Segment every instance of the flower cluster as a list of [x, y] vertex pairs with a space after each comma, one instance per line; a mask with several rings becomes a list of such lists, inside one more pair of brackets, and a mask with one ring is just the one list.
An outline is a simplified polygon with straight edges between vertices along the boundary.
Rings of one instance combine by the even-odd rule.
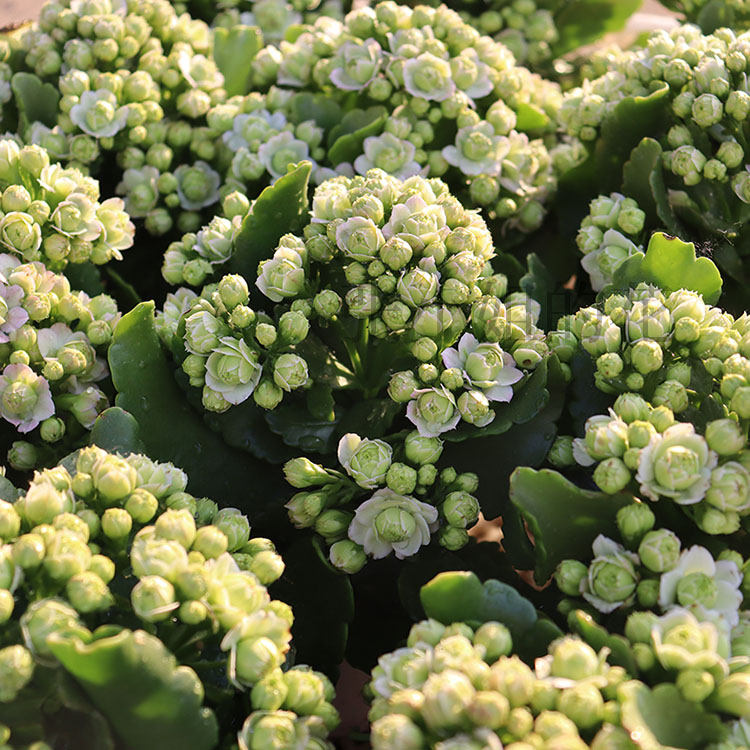
[[[620, 708], [629, 702], [629, 693], [646, 689], [643, 683], [631, 679], [624, 668], [607, 664], [608, 648], [598, 652], [577, 637], [565, 636], [550, 644], [548, 656], [537, 659], [534, 670], [512, 653], [513, 645], [509, 630], [499, 622], [486, 622], [475, 629], [461, 622], [446, 626], [432, 619], [413, 625], [406, 646], [381, 657], [368, 687], [374, 701], [369, 715], [372, 722], [371, 739], [374, 750], [449, 750], [455, 749], [499, 750], [503, 747], [625, 748], [637, 746], [630, 741], [630, 717]], [[716, 701], [717, 709], [738, 715], [727, 702]]]
[[[70, 473], [63, 465], [36, 473], [27, 491], [13, 503], [0, 502], [0, 530], [4, 544], [0, 553], [0, 617], [5, 635], [0, 653], [1, 702], [12, 703], [22, 690], [34, 689], [37, 668], [58, 666], [54, 644], [71, 637], [85, 644], [98, 639], [97, 628], [107, 622], [109, 636], [134, 622], [163, 639], [179, 628], [189, 634], [175, 654], [182, 661], [195, 662], [202, 652], [225, 652], [228, 680], [237, 687], [254, 686], [250, 703], [254, 709], [289, 720], [323, 737], [338, 722], [335, 710], [328, 704], [333, 690], [325, 677], [302, 667], [282, 673], [291, 638], [292, 611], [288, 605], [271, 599], [265, 587], [281, 575], [285, 566], [269, 539], [251, 538], [249, 520], [236, 508], [221, 508], [206, 498], [198, 499], [186, 492], [187, 476], [171, 464], [156, 463], [142, 455], [118, 456], [94, 447], [79, 450]], [[199, 676], [188, 670], [198, 695], [204, 695]]]
[[[96, 384], [108, 376], [105, 353], [120, 315], [114, 300], [104, 293], [92, 298], [80, 291], [73, 291], [66, 277], [48, 270], [39, 262], [22, 263], [14, 256], [0, 253], [0, 416], [25, 435], [38, 429], [38, 436], [45, 445], [56, 446], [56, 455], [63, 455], [72, 448], [66, 435], [74, 440], [86, 429], [90, 429], [99, 413], [108, 405], [107, 396]], [[32, 443], [17, 441], [7, 456], [12, 467], [21, 470], [32, 469], [40, 457]]]
[[[363, 390], [375, 393], [386, 387], [391, 400], [405, 404], [407, 417], [425, 437], [433, 437], [456, 427], [460, 420], [479, 427], [489, 424], [496, 415], [490, 404], [508, 402], [547, 353], [544, 335], [536, 325], [539, 306], [522, 294], [507, 295], [507, 278], [493, 273], [489, 261], [495, 254], [488, 227], [475, 212], [465, 210], [441, 181], [414, 176], [403, 181], [373, 169], [361, 178], [338, 177], [325, 181], [315, 190], [311, 221], [300, 236], [284, 235], [272, 258], [260, 262], [256, 288], [276, 306], [276, 320], [248, 308], [249, 291], [242, 277], [233, 274], [205, 287], [199, 299], [186, 289], [168, 300], [160, 324], [177, 332], [180, 318], [184, 319], [184, 346], [189, 354], [182, 364], [194, 385], [204, 387], [204, 405], [219, 412], [252, 396], [262, 408], [274, 409], [288, 392], [311, 384], [303, 346], [311, 326], [322, 339], [338, 336], [342, 371]], [[231, 258], [238, 223], [217, 216], [207, 228], [166, 251], [163, 272], [168, 278], [201, 278]], [[367, 361], [386, 349], [412, 369], [372, 371]]]
[[70, 263], [80, 264], [90, 261], [96, 264], [104, 264], [113, 259], [122, 260], [121, 252], [133, 246], [135, 229], [119, 198], [109, 198], [100, 203], [99, 183], [75, 168], [64, 168], [58, 163], [51, 163], [49, 154], [41, 146], [20, 146], [15, 139], [3, 138], [0, 143], [0, 247], [28, 262], [43, 260], [51, 269], [60, 270]]
[[592, 288], [596, 291], [600, 291], [611, 282], [615, 271], [627, 258], [638, 252], [643, 252], [643, 246], [638, 242], [644, 226], [645, 214], [638, 206], [636, 201], [619, 193], [614, 193], [609, 196], [599, 196], [591, 201], [588, 215], [582, 220], [576, 239], [577, 245], [583, 256], [580, 263], [589, 276]]
[[543, 205], [555, 189], [556, 175], [550, 155], [542, 140], [531, 137], [551, 130], [551, 116], [560, 101], [559, 87], [516, 65], [510, 49], [478, 32], [446, 6], [408, 8], [389, 1], [350, 12], [342, 22], [323, 17], [304, 27], [293, 42], [282, 41], [279, 47], [268, 46], [257, 55], [252, 66], [257, 87], [275, 86], [324, 92], [345, 104], [353, 92], [359, 93], [360, 107], [377, 106], [388, 101], [394, 108], [382, 131], [364, 138], [360, 154], [349, 163], [329, 165], [340, 171], [353, 170], [362, 175], [375, 166], [401, 178], [420, 173], [445, 178], [458, 189], [468, 184], [466, 203], [487, 207], [489, 215], [527, 232], [538, 228], [545, 213]]
[[292, 486], [303, 491], [296, 493], [286, 505], [290, 519], [296, 528], [313, 528], [330, 547], [329, 558], [335, 567], [347, 573], [355, 573], [363, 567], [367, 558], [381, 559], [393, 553], [400, 559], [412, 556], [431, 541], [431, 536], [437, 532], [440, 545], [450, 550], [458, 550], [469, 542], [468, 530], [478, 521], [480, 506], [474, 494], [478, 486], [477, 475], [469, 473], [458, 474], [453, 467], [437, 468], [443, 449], [443, 441], [434, 437], [424, 437], [413, 430], [400, 440], [367, 439], [352, 433], [343, 436], [338, 445], [338, 461], [342, 470], [327, 469], [305, 458], [293, 458], [284, 467], [285, 476]]
[[568, 559], [560, 562], [555, 574], [556, 585], [566, 596], [581, 597], [598, 612], [606, 614], [616, 611], [628, 611], [635, 606], [667, 613], [676, 607], [691, 611], [701, 621], [723, 622], [730, 629], [738, 624], [746, 584], [742, 581], [746, 567], [739, 553], [728, 550], [715, 558], [706, 548], [696, 545], [684, 550], [678, 536], [671, 530], [664, 528], [655, 529], [655, 517], [648, 506], [637, 502], [620, 508], [617, 517], [618, 529], [627, 547], [601, 534], [592, 545], [593, 558], [588, 566], [579, 560]]

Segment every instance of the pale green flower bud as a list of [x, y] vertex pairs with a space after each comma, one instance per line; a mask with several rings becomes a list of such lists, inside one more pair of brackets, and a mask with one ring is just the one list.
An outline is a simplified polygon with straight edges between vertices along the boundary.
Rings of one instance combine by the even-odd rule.
[[652, 424], [659, 433], [663, 433], [671, 426], [675, 423], [674, 415], [671, 409], [665, 405], [652, 409], [648, 418], [649, 423]]
[[448, 524], [456, 527], [465, 529], [475, 524], [478, 519], [480, 508], [477, 499], [473, 496], [466, 492], [458, 491], [448, 493], [443, 503], [441, 510]]
[[709, 447], [721, 456], [730, 456], [738, 453], [746, 446], [746, 438], [740, 425], [735, 421], [731, 419], [722, 419], [712, 421], [706, 426], [705, 437]]
[[114, 578], [116, 570], [114, 562], [109, 558], [100, 554], [93, 554], [89, 562], [88, 570], [98, 576], [104, 583], [108, 583]]
[[226, 535], [228, 542], [228, 551], [233, 552], [238, 550], [248, 541], [250, 533], [250, 525], [248, 519], [243, 515], [241, 511], [235, 508], [221, 508], [213, 519], [213, 525], [220, 529]]
[[511, 707], [518, 707], [527, 705], [533, 694], [535, 679], [533, 672], [516, 656], [511, 657], [501, 657], [491, 668], [488, 683], [489, 688], [495, 690], [506, 697], [510, 703]]
[[649, 610], [644, 612], [633, 612], [628, 617], [625, 626], [625, 636], [631, 641], [635, 643], [651, 643], [651, 632], [653, 628], [659, 621], [658, 616]]
[[196, 533], [191, 548], [203, 554], [204, 558], [211, 559], [218, 557], [228, 550], [228, 540], [226, 536], [220, 529], [212, 525], [199, 528]]
[[37, 525], [51, 522], [59, 514], [73, 511], [73, 502], [69, 493], [55, 489], [52, 485], [45, 482], [31, 485], [25, 497], [21, 499], [18, 506], [23, 515], [30, 525]]
[[18, 535], [21, 524], [21, 518], [12, 504], [4, 500], [0, 500], [0, 538], [6, 542], [15, 539]]
[[333, 289], [325, 289], [318, 293], [313, 299], [313, 307], [319, 316], [327, 320], [331, 319], [341, 311], [342, 305], [342, 299]]
[[392, 750], [396, 748], [404, 750], [420, 750], [424, 745], [424, 736], [418, 726], [406, 716], [399, 713], [392, 713], [384, 716], [376, 720], [371, 727], [370, 741], [374, 750]]
[[36, 449], [32, 444], [25, 441], [14, 441], [7, 453], [7, 459], [10, 466], [19, 471], [27, 471], [32, 469], [37, 465], [38, 459], [38, 453]]
[[288, 344], [298, 344], [306, 338], [309, 330], [309, 321], [301, 312], [293, 311], [289, 311], [282, 314], [279, 320], [279, 332], [283, 341]]
[[102, 516], [102, 531], [106, 537], [115, 541], [124, 541], [128, 536], [132, 528], [133, 518], [124, 508], [108, 508]]
[[84, 614], [104, 610], [110, 607], [114, 601], [108, 587], [101, 577], [90, 571], [86, 571], [77, 574], [69, 579], [66, 585], [66, 596], [76, 610]]
[[475, 691], [468, 677], [462, 673], [448, 669], [442, 672], [430, 674], [422, 688], [425, 699], [422, 711], [422, 717], [428, 728], [434, 731], [453, 729], [461, 726], [467, 709], [474, 697]]
[[431, 486], [437, 480], [438, 474], [437, 468], [432, 464], [425, 464], [420, 466], [417, 473], [417, 484], [426, 487]]
[[623, 393], [616, 399], [613, 407], [616, 414], [627, 423], [629, 424], [635, 421], [643, 421], [648, 419], [650, 409], [648, 403], [639, 395], [635, 393]]
[[356, 319], [365, 319], [375, 315], [380, 309], [382, 304], [378, 288], [372, 284], [361, 284], [347, 291], [345, 299], [351, 316]]
[[275, 551], [269, 550], [264, 550], [252, 556], [249, 567], [249, 570], [257, 577], [261, 584], [267, 586], [279, 579], [284, 572], [285, 566], [282, 558]]
[[575, 637], [571, 636], [566, 636], [553, 644], [551, 651], [552, 656], [551, 671], [552, 676], [565, 678], [578, 681], [597, 675], [600, 669], [598, 656], [592, 647]]
[[750, 712], [750, 674], [743, 672], [736, 672], [726, 677], [719, 682], [714, 692], [707, 704], [714, 710], [745, 718]]
[[12, 553], [13, 562], [20, 567], [24, 569], [33, 569], [39, 566], [43, 561], [46, 547], [43, 537], [35, 533], [30, 533], [23, 535], [16, 540], [13, 546]]
[[723, 114], [723, 106], [720, 99], [716, 96], [708, 93], [700, 94], [693, 102], [692, 107], [692, 116], [694, 121], [702, 128], [707, 129], [721, 121]]
[[237, 305], [245, 305], [249, 299], [249, 291], [245, 279], [239, 275], [235, 274], [224, 276], [220, 281], [218, 287], [218, 293], [223, 303], [229, 311], [233, 310]]
[[54, 599], [42, 599], [31, 604], [23, 614], [20, 622], [26, 644], [36, 657], [52, 658], [52, 654], [47, 645], [47, 637], [54, 633], [64, 636], [69, 635], [80, 637], [87, 641], [90, 636], [89, 632], [82, 626], [77, 613], [72, 607], [61, 601]]
[[718, 591], [716, 583], [712, 577], [702, 572], [693, 572], [687, 574], [678, 581], [676, 591], [676, 597], [679, 604], [684, 607], [689, 607], [693, 605], [711, 606], [715, 603]]
[[62, 582], [66, 581], [71, 577], [86, 570], [91, 557], [91, 552], [85, 541], [76, 533], [66, 530], [61, 530], [47, 541], [45, 557], [43, 563], [46, 573], [55, 580]]
[[660, 529], [647, 532], [638, 547], [638, 554], [643, 565], [652, 571], [660, 573], [672, 569], [676, 564], [680, 554], [681, 543], [677, 535], [667, 529]]
[[473, 638], [474, 645], [484, 649], [484, 659], [487, 663], [492, 664], [502, 656], [506, 656], [510, 654], [512, 650], [512, 640], [510, 632], [504, 624], [490, 621], [481, 625], [476, 631]]
[[395, 372], [391, 377], [388, 387], [388, 394], [392, 400], [398, 403], [405, 403], [410, 401], [414, 393], [421, 387], [412, 371]]
[[8, 589], [4, 590], [0, 590], [0, 624], [4, 624], [8, 622], [12, 616], [15, 605], [14, 597]]
[[661, 346], [655, 341], [648, 339], [641, 339], [634, 344], [631, 350], [631, 362], [633, 367], [641, 374], [645, 375], [660, 369], [663, 363], [663, 351]]
[[262, 636], [255, 638], [247, 638], [242, 640], [237, 644], [236, 653], [236, 671], [238, 679], [247, 684], [252, 684], [259, 680], [269, 671], [279, 666], [283, 659], [278, 647], [270, 638]]
[[168, 619], [172, 613], [180, 605], [175, 600], [175, 589], [169, 581], [159, 576], [150, 575], [140, 579], [131, 592], [131, 603], [135, 614], [141, 619], [147, 622], [158, 622]]
[[358, 572], [364, 565], [366, 561], [366, 555], [362, 547], [351, 540], [345, 539], [334, 543], [329, 550], [329, 558], [334, 567], [346, 573], [351, 574]]
[[467, 531], [458, 527], [452, 526], [445, 526], [439, 530], [439, 544], [450, 551], [456, 551], [467, 545], [470, 539]]
[[557, 706], [560, 711], [567, 716], [581, 729], [590, 729], [600, 723], [604, 704], [604, 700], [598, 688], [590, 683], [580, 683], [572, 687], [563, 689], [558, 698]]
[[34, 662], [31, 653], [21, 645], [11, 645], [0, 650], [0, 702], [9, 703], [15, 700], [19, 692], [31, 681], [34, 671]]
[[107, 455], [93, 467], [92, 476], [94, 485], [99, 494], [101, 500], [108, 504], [112, 504], [130, 495], [136, 487], [137, 475], [135, 469], [128, 464], [126, 460], [114, 455]]
[[165, 539], [174, 540], [178, 542], [187, 549], [191, 547], [196, 537], [196, 525], [192, 514], [186, 509], [177, 510], [173, 509], [169, 509], [162, 513], [156, 521], [155, 526], [156, 533], [161, 537]]
[[722, 511], [737, 512], [742, 513], [750, 508], [750, 472], [741, 464], [735, 461], [730, 461], [713, 470], [711, 476], [711, 483], [706, 493], [706, 502]]
[[286, 353], [279, 356], [275, 362], [273, 376], [275, 384], [285, 391], [289, 392], [303, 386], [307, 381], [309, 376], [307, 363], [303, 358], [296, 354], [290, 353]]
[[136, 488], [128, 498], [125, 504], [125, 509], [136, 522], [140, 524], [146, 524], [154, 517], [158, 509], [158, 499], [150, 492], [142, 488]]
[[610, 457], [598, 464], [594, 471], [593, 478], [598, 487], [604, 492], [608, 494], [615, 494], [621, 491], [629, 484], [632, 475], [625, 464], [620, 458], [614, 457]]
[[616, 516], [617, 525], [623, 540], [630, 544], [639, 543], [645, 534], [649, 532], [653, 528], [655, 521], [655, 516], [648, 506], [640, 502], [621, 507]]
[[406, 495], [411, 494], [414, 490], [417, 484], [417, 471], [406, 464], [397, 462], [390, 465], [386, 474], [385, 480], [388, 487], [399, 494]]
[[681, 383], [675, 380], [667, 380], [657, 386], [652, 397], [652, 403], [656, 406], [660, 406], [664, 405], [668, 407], [676, 414], [680, 413], [686, 409], [689, 405], [689, 397], [685, 386]]
[[294, 487], [299, 489], [331, 483], [333, 479], [323, 467], [317, 464], [304, 457], [299, 457], [289, 460], [284, 466], [284, 474], [287, 482]]
[[678, 673], [675, 683], [683, 698], [688, 701], [698, 703], [703, 702], [714, 690], [715, 686], [715, 682], [711, 673], [700, 669], [687, 669]]
[[283, 399], [283, 395], [284, 391], [271, 380], [264, 378], [259, 383], [253, 392], [253, 400], [261, 408], [268, 410], [274, 409]]
[[345, 535], [353, 517], [352, 513], [335, 509], [329, 509], [324, 511], [315, 519], [314, 526], [316, 532], [320, 534], [328, 540], [335, 540]]
[[585, 564], [577, 560], [571, 559], [561, 561], [557, 567], [554, 575], [556, 584], [561, 591], [568, 596], [579, 596], [581, 582], [585, 580], [588, 573], [588, 569]]
[[418, 431], [414, 430], [406, 436], [404, 443], [404, 447], [406, 458], [411, 462], [418, 465], [433, 464], [439, 460], [443, 450], [443, 441], [436, 437], [424, 437], [420, 435]]

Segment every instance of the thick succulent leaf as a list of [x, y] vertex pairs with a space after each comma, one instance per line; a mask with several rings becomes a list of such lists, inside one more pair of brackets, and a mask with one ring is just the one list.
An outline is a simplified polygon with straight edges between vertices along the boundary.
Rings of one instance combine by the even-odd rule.
[[145, 747], [158, 747], [164, 750], [213, 750], [218, 740], [218, 727], [213, 713], [203, 705], [203, 690], [200, 680], [193, 670], [178, 665], [174, 657], [159, 639], [143, 631], [123, 630], [116, 635], [99, 639], [87, 644], [77, 637], [54, 635], [48, 641], [49, 647], [62, 666], [73, 678], [96, 708], [106, 717], [124, 748], [128, 750], [140, 750]]
[[115, 452], [125, 455], [132, 453], [145, 453], [145, 447], [140, 438], [138, 423], [134, 416], [118, 406], [107, 409], [99, 415], [93, 426], [90, 437], [90, 443], [110, 452]]
[[340, 105], [331, 98], [323, 94], [313, 94], [306, 92], [300, 92], [292, 97], [288, 104], [289, 118], [293, 123], [298, 124], [305, 121], [312, 120], [327, 132], [342, 121], [342, 110]]
[[146, 302], [140, 304], [120, 319], [109, 352], [109, 363], [113, 381], [118, 393], [115, 404], [131, 414], [138, 421], [142, 441], [148, 455], [157, 460], [170, 461], [185, 470], [189, 477], [188, 489], [198, 495], [206, 495], [215, 500], [256, 512], [278, 506], [276, 499], [284, 494], [283, 482], [274, 474], [268, 471], [268, 465], [245, 453], [227, 446], [190, 407], [175, 380], [162, 350], [154, 325], [154, 303]]
[[217, 65], [224, 77], [224, 86], [228, 96], [245, 95], [251, 91], [251, 73], [250, 62], [263, 46], [263, 40], [260, 28], [238, 24], [230, 28], [218, 27], [214, 29], [214, 41], [213, 54]]
[[[309, 162], [302, 162], [290, 172], [277, 179], [274, 184], [265, 188], [252, 206], [251, 211], [245, 219], [235, 241], [235, 250], [230, 261], [232, 271], [243, 275], [253, 291], [259, 262], [272, 256], [280, 239], [284, 234], [297, 232], [304, 224], [308, 208], [308, 184], [312, 166]], [[264, 303], [269, 304], [258, 293], [250, 299], [263, 299]]]
[[715, 304], [720, 299], [723, 282], [718, 268], [708, 257], [696, 257], [695, 245], [657, 231], [652, 236], [645, 254], [638, 253], [630, 257], [615, 271], [612, 288], [623, 289], [631, 287], [642, 281], [658, 285], [667, 293], [683, 288], [700, 293], [709, 304]]
[[633, 496], [626, 493], [611, 495], [581, 489], [557, 472], [550, 470], [537, 470], [521, 465], [510, 478], [510, 499], [518, 507], [534, 538], [536, 557], [534, 576], [537, 583], [541, 585], [551, 576], [559, 562], [567, 558], [585, 559], [590, 554], [591, 544], [599, 533], [610, 537], [616, 533], [616, 514], [620, 507], [633, 502]]
[[675, 235], [680, 233], [681, 227], [670, 204], [663, 178], [662, 149], [658, 141], [652, 138], [644, 138], [631, 153], [630, 158], [623, 167], [623, 181], [622, 190], [625, 195], [636, 200], [639, 206], [647, 215], [646, 226], [654, 228], [662, 226]]
[[610, 651], [608, 662], [625, 668], [631, 676], [638, 676], [638, 667], [632, 652], [630, 643], [624, 636], [609, 633], [606, 629], [594, 621], [590, 615], [581, 610], [575, 610], [568, 615], [568, 625], [571, 631], [577, 634], [593, 648], [598, 651], [606, 646]]
[[640, 682], [634, 680], [625, 683], [619, 687], [617, 693], [621, 711], [621, 721], [624, 728], [629, 731], [631, 738], [641, 750], [670, 750], [674, 748], [684, 748], [688, 750], [698, 750], [723, 739], [724, 731], [718, 715], [707, 713], [700, 703], [685, 701], [674, 684], [661, 684], [652, 689]]
[[669, 86], [665, 85], [644, 97], [628, 97], [620, 101], [606, 117], [602, 123], [599, 135], [586, 161], [561, 177], [558, 196], [561, 231], [568, 236], [573, 236], [587, 210], [589, 201], [598, 194], [604, 194], [620, 189], [623, 166], [634, 148], [644, 137], [662, 132], [669, 109], [668, 96]]
[[37, 120], [49, 127], [54, 127], [57, 123], [57, 107], [60, 96], [57, 87], [49, 83], [43, 83], [38, 76], [24, 72], [16, 72], [11, 79], [11, 85], [19, 115], [19, 130], [22, 134], [27, 127]]
[[9, 479], [4, 476], [0, 476], [0, 500], [13, 503], [22, 494], [21, 490], [17, 489]]
[[573, 2], [562, 3], [562, 8], [555, 16], [555, 23], [560, 37], [552, 46], [552, 54], [557, 57], [585, 45], [591, 44], [605, 34], [622, 30], [628, 19], [641, 5], [642, 0], [591, 0], [573, 0]]
[[283, 577], [271, 587], [271, 595], [290, 604], [294, 612], [294, 622], [292, 631], [296, 662], [310, 665], [334, 677], [343, 658], [347, 640], [349, 625], [354, 615], [353, 591], [349, 576], [334, 569], [328, 561], [317, 538], [303, 537], [296, 540], [289, 548], [282, 551], [286, 567]]
[[540, 619], [533, 604], [519, 593], [515, 587], [499, 580], [491, 579], [482, 583], [475, 573], [468, 571], [447, 571], [439, 574], [420, 589], [420, 599], [426, 615], [446, 624], [457, 622], [465, 622], [475, 627], [484, 622], [495, 621], [505, 624], [511, 632], [514, 644], [514, 651], [524, 658], [533, 658], [545, 653], [547, 645], [562, 633], [559, 628], [545, 618]]
[[362, 144], [366, 138], [380, 133], [388, 117], [388, 111], [380, 105], [363, 110], [354, 110], [347, 113], [339, 124], [330, 131], [329, 139], [328, 159], [331, 164], [336, 165], [346, 162], [353, 162], [356, 157], [362, 153]]
[[716, 29], [724, 27], [729, 28], [734, 27], [735, 21], [735, 10], [732, 5], [724, 0], [711, 0], [702, 7], [694, 20], [701, 28], [704, 34], [712, 34]]

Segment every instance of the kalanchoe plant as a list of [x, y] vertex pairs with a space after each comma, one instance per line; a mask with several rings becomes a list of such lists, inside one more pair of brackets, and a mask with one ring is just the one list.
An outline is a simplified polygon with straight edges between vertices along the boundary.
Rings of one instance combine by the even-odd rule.
[[61, 270], [69, 263], [80, 264], [89, 261], [102, 265], [113, 259], [122, 260], [122, 251], [133, 246], [135, 229], [119, 198], [109, 198], [100, 202], [100, 187], [98, 181], [86, 176], [77, 168], [64, 168], [58, 163], [52, 163], [46, 150], [38, 146], [20, 146], [15, 139], [3, 138], [0, 142], [0, 206], [2, 213], [0, 220], [0, 245], [4, 252], [10, 252], [25, 261], [44, 261], [52, 270]]
[[[351, 132], [342, 128], [329, 138], [328, 164], [337, 171], [364, 174], [374, 166], [402, 178], [419, 173], [445, 178], [468, 205], [488, 207], [489, 216], [527, 233], [539, 227], [545, 214], [544, 205], [555, 190], [556, 172], [550, 152], [538, 136], [553, 131], [551, 117], [560, 99], [559, 87], [516, 65], [510, 49], [481, 34], [445, 5], [433, 9], [423, 5], [412, 9], [388, 1], [351, 11], [342, 22], [324, 18], [302, 28], [293, 41], [263, 48], [252, 63], [255, 84], [259, 89], [273, 85], [302, 92], [290, 104], [321, 93], [352, 114], [353, 134], [344, 147], [342, 138]], [[382, 104], [388, 103], [396, 109], [387, 113]], [[357, 93], [356, 111], [350, 102]]]
[[105, 353], [120, 315], [114, 300], [106, 294], [91, 297], [83, 292], [72, 290], [66, 276], [52, 272], [39, 262], [23, 263], [13, 255], [0, 254], [0, 399], [0, 416], [16, 430], [4, 430], [4, 434], [22, 438], [14, 442], [8, 453], [8, 461], [14, 469], [25, 471], [60, 457], [75, 447], [108, 403], [107, 394], [97, 385], [108, 376]]
[[[289, 724], [299, 738], [319, 737], [318, 747], [326, 747], [325, 736], [337, 724], [337, 714], [329, 702], [334, 695], [327, 678], [301, 666], [282, 672], [291, 638], [292, 608], [270, 597], [265, 587], [281, 575], [285, 566], [269, 539], [251, 538], [249, 520], [233, 507], [220, 509], [209, 498], [198, 499], [185, 492], [187, 476], [171, 464], [159, 464], [138, 453], [124, 457], [93, 447], [83, 449], [63, 465], [37, 473], [29, 487], [14, 503], [1, 501], [0, 520], [4, 545], [0, 554], [3, 648], [0, 653], [3, 678], [0, 702], [11, 708], [16, 700], [46, 700], [65, 687], [62, 678], [72, 679], [85, 697], [75, 706], [88, 722], [87, 712], [106, 718], [105, 727], [124, 747], [133, 748], [152, 721], [167, 721], [174, 742], [181, 736], [187, 747], [211, 749], [237, 731], [233, 721], [222, 726], [214, 712], [238, 690], [250, 688], [250, 715], [238, 738], [254, 750], [268, 725]], [[55, 740], [55, 723], [38, 722], [35, 739]], [[13, 737], [15, 728], [11, 713], [2, 712]], [[218, 666], [224, 666], [226, 679], [215, 678]], [[146, 668], [142, 665], [155, 658], [159, 663]]]
[[457, 473], [453, 467], [437, 468], [443, 448], [442, 440], [434, 437], [423, 437], [415, 430], [398, 440], [370, 440], [351, 433], [344, 435], [338, 444], [338, 461], [342, 470], [327, 469], [305, 458], [293, 458], [284, 467], [285, 476], [292, 486], [301, 490], [286, 504], [290, 519], [296, 528], [313, 528], [330, 547], [329, 559], [335, 567], [347, 573], [357, 573], [369, 558], [380, 559], [393, 554], [400, 559], [415, 555], [436, 536], [442, 546], [450, 550], [460, 549], [470, 541], [468, 531], [478, 520], [480, 508], [475, 495], [479, 480], [474, 473]]

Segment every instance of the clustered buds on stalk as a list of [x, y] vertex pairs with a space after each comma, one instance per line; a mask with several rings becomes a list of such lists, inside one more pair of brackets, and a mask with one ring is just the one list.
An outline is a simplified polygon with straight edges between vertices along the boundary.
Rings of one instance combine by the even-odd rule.
[[[93, 298], [81, 291], [73, 291], [67, 277], [47, 269], [40, 261], [22, 262], [12, 254], [0, 254], [0, 416], [24, 435], [37, 430], [42, 442], [54, 449], [57, 455], [63, 455], [67, 444], [64, 436], [78, 437], [83, 428], [90, 429], [98, 415], [108, 404], [106, 395], [96, 384], [108, 375], [104, 354], [120, 315], [114, 300], [104, 293]], [[34, 468], [42, 455], [31, 443], [16, 441], [9, 452], [8, 459], [11, 467], [24, 471]]]
[[104, 264], [113, 259], [122, 260], [122, 252], [133, 245], [134, 227], [120, 199], [112, 197], [100, 203], [99, 183], [78, 169], [51, 162], [49, 153], [41, 146], [33, 145], [22, 146], [14, 139], [6, 137], [0, 140], [0, 247], [27, 262], [42, 261], [55, 270], [61, 270], [69, 263], [81, 264], [90, 261], [96, 264]]
[[442, 441], [436, 437], [423, 437], [415, 430], [397, 440], [368, 439], [349, 432], [341, 438], [338, 448], [338, 458], [342, 471], [327, 469], [303, 457], [290, 460], [284, 467], [285, 476], [292, 486], [301, 490], [286, 504], [290, 519], [297, 528], [313, 528], [330, 545], [329, 559], [336, 568], [351, 574], [358, 572], [369, 558], [380, 559], [394, 553], [399, 560], [416, 554], [421, 547], [430, 543], [432, 535], [437, 531], [439, 543], [448, 550], [457, 550], [469, 542], [468, 530], [478, 521], [480, 507], [474, 493], [479, 485], [476, 475], [469, 473], [458, 474], [450, 466], [439, 471], [436, 465], [443, 450]]
[[[389, 1], [351, 11], [342, 21], [321, 17], [301, 27], [293, 42], [282, 41], [279, 47], [270, 45], [260, 51], [251, 64], [255, 88], [276, 91], [276, 86], [322, 92], [343, 104], [356, 91], [364, 107], [389, 102], [394, 108], [381, 133], [367, 136], [352, 163], [329, 164], [340, 173], [364, 174], [375, 167], [401, 179], [417, 174], [444, 177], [458, 186], [469, 183], [461, 197], [469, 205], [486, 206], [491, 216], [527, 232], [537, 229], [545, 214], [544, 204], [556, 188], [557, 167], [566, 161], [556, 160], [541, 138], [531, 139], [519, 126], [518, 112], [530, 105], [539, 115], [535, 136], [541, 131], [552, 132], [550, 118], [560, 99], [560, 88], [517, 65], [509, 48], [480, 33], [447, 6], [394, 9]], [[526, 2], [520, 12], [508, 11], [509, 34], [516, 40], [513, 30], [527, 15], [531, 20], [527, 30], [532, 40], [530, 57], [541, 59], [554, 37], [554, 26], [547, 11], [534, 11]]]
[[[227, 674], [231, 685], [252, 688], [250, 702], [253, 712], [241, 733], [248, 748], [261, 747], [252, 739], [268, 722], [260, 717], [279, 716], [323, 740], [339, 721], [331, 702], [333, 689], [326, 677], [303, 666], [282, 673], [291, 638], [292, 610], [287, 604], [271, 599], [265, 587], [281, 577], [285, 565], [269, 539], [251, 538], [249, 520], [236, 508], [219, 509], [210, 499], [198, 499], [186, 492], [187, 476], [173, 465], [154, 462], [142, 455], [118, 456], [92, 446], [79, 451], [71, 474], [63, 465], [37, 472], [27, 491], [13, 503], [0, 501], [0, 613], [4, 621], [18, 621], [18, 642], [0, 650], [0, 670], [3, 676], [0, 700], [9, 704], [27, 685], [33, 688], [37, 664], [53, 667], [57, 664], [49, 636], [73, 637], [87, 644], [97, 637], [96, 628], [104, 623], [117, 628], [139, 621], [160, 638], [175, 636], [192, 643], [195, 658], [203, 649], [227, 652]], [[127, 598], [121, 596], [125, 578], [136, 580]]]

